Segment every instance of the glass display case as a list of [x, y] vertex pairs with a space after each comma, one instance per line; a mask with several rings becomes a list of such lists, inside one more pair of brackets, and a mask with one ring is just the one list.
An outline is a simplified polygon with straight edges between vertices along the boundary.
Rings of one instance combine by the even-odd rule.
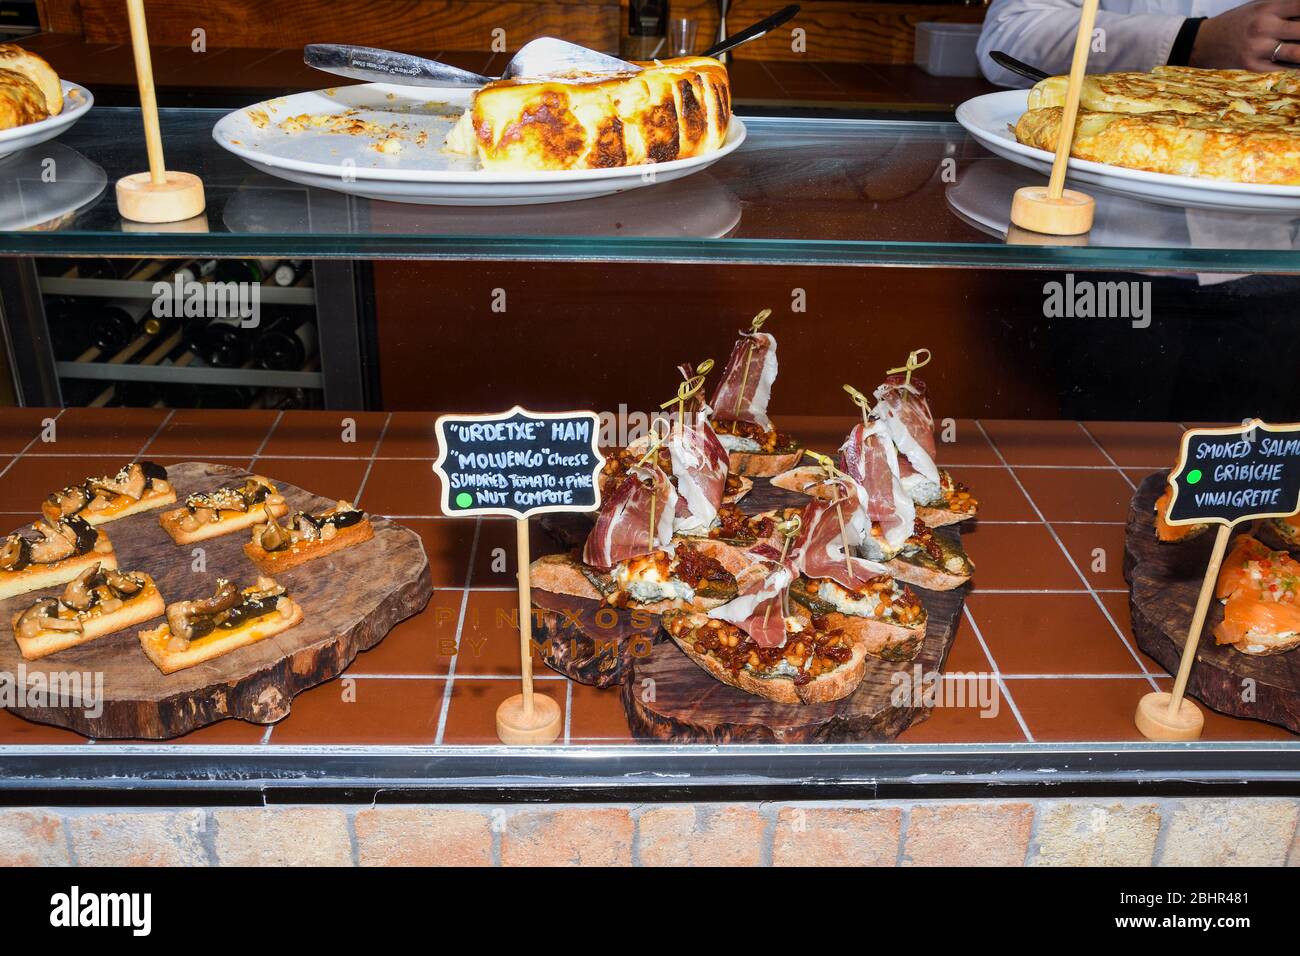
[[[146, 227], [120, 219], [110, 184], [141, 166], [139, 111], [99, 107], [47, 149], [59, 168], [58, 190], [41, 188], [41, 162], [12, 156], [1, 166], [0, 302], [17, 403], [1, 410], [4, 509], [19, 528], [55, 490], [147, 460], [168, 469], [177, 485], [266, 476], [295, 508], [347, 502], [375, 518], [377, 546], [299, 571], [308, 614], [332, 617], [310, 647], [288, 643], [235, 681], [214, 665], [170, 676], [142, 663], [139, 685], [105, 683], [100, 714], [63, 719], [48, 707], [8, 705], [0, 717], [0, 786], [56, 791], [248, 791], [283, 800], [396, 791], [565, 794], [620, 801], [743, 793], [746, 798], [1054, 793], [1194, 792], [1228, 780], [1259, 788], [1297, 780], [1296, 688], [1285, 654], [1235, 665], [1208, 634], [1188, 685], [1205, 709], [1205, 733], [1194, 744], [1145, 741], [1133, 724], [1139, 698], [1171, 686], [1187, 584], [1209, 557], [1202, 543], [1156, 543], [1155, 507], [1186, 427], [1253, 418], [1295, 421], [1295, 216], [1182, 209], [1099, 192], [1096, 225], [1084, 242], [1059, 243], [1007, 233], [1011, 192], [1043, 178], [985, 152], [955, 123], [744, 116], [749, 138], [735, 153], [695, 176], [581, 202], [483, 208], [390, 203], [269, 177], [219, 147], [211, 134], [221, 110], [163, 110], [169, 164], [204, 178], [209, 207], [199, 228]], [[678, 392], [680, 362], [715, 361], [704, 392], [712, 396], [740, 331], [764, 308], [781, 357], [769, 411], [797, 446], [834, 456], [862, 414], [840, 385], [869, 395], [922, 349], [938, 464], [978, 500], [978, 515], [941, 530], [938, 547], [965, 553], [975, 569], [941, 587], [914, 584], [930, 623], [917, 647], [869, 657], [867, 684], [844, 704], [776, 704], [713, 679], [661, 631], [659, 618], [609, 606], [611, 637], [574, 620], [597, 609], [533, 593], [533, 685], [561, 708], [560, 738], [544, 747], [502, 744], [493, 715], [521, 681], [515, 528], [506, 517], [449, 517], [439, 505], [437, 414], [595, 410], [607, 452], [645, 435]], [[216, 262], [222, 278], [253, 285], [302, 352], [268, 364], [247, 353], [181, 364], [152, 342], [129, 353], [75, 338], [85, 303], [159, 303], [176, 277], [202, 285]], [[195, 549], [165, 540], [150, 516], [118, 547], [122, 560], [167, 559], [206, 587], [219, 572], [253, 575], [232, 544]], [[591, 516], [533, 517], [525, 555], [560, 555], [583, 545]], [[758, 476], [746, 511], [802, 507], [807, 500]], [[1178, 599], [1140, 569], [1179, 551]], [[246, 263], [290, 267], [283, 286]], [[1249, 700], [1232, 683], [1244, 676], [1258, 686]], [[140, 648], [107, 639], [117, 656]]]

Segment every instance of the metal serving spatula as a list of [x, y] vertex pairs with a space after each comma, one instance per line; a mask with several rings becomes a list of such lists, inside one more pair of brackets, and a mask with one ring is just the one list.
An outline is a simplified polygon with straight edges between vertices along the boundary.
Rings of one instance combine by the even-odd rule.
[[433, 60], [404, 53], [365, 47], [335, 44], [311, 44], [304, 48], [304, 62], [311, 67], [334, 74], [367, 81], [385, 80], [402, 85], [445, 88], [477, 88], [495, 80], [579, 73], [635, 73], [642, 69], [634, 64], [557, 38], [542, 37], [525, 44], [508, 63], [501, 77], [486, 76]]

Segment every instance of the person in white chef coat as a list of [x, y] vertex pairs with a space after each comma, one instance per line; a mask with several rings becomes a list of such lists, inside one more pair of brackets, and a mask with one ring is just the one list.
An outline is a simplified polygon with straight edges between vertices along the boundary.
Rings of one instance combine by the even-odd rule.
[[[1104, 32], [1089, 54], [1088, 72], [1148, 71], [1161, 64], [1263, 71], [1300, 66], [1300, 19], [1300, 0], [1100, 0], [1096, 28]], [[1069, 71], [1082, 0], [990, 0], [978, 46], [980, 66], [987, 80], [1003, 86], [1028, 87], [1033, 82], [994, 63], [988, 54], [998, 50], [1054, 75]]]

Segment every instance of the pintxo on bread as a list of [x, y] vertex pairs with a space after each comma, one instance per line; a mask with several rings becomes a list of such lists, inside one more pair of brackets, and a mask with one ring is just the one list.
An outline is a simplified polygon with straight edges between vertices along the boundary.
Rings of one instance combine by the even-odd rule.
[[1214, 628], [1215, 643], [1221, 645], [1230, 645], [1238, 652], [1254, 656], [1274, 655], [1291, 651], [1300, 645], [1300, 562], [1284, 551], [1274, 551], [1250, 535], [1241, 535], [1222, 565], [1216, 585], [1215, 597], [1223, 602], [1224, 618]]
[[753, 319], [750, 330], [740, 332], [711, 403], [714, 417], [711, 424], [729, 455], [731, 471], [741, 476], [770, 477], [792, 468], [802, 458], [802, 449], [794, 438], [776, 430], [767, 414], [772, 389], [778, 373], [776, 337], [760, 330], [772, 311], [766, 308]]
[[666, 473], [652, 459], [632, 467], [614, 493], [605, 499], [580, 555], [547, 555], [533, 562], [530, 571], [532, 585], [546, 591], [601, 601], [609, 605], [635, 608], [657, 613], [671, 608], [702, 610], [724, 603], [736, 594], [736, 579], [720, 562], [682, 541], [674, 540], [678, 492]]
[[51, 494], [42, 505], [42, 513], [51, 521], [78, 515], [92, 527], [176, 502], [176, 493], [168, 479], [166, 469], [150, 461], [132, 462], [111, 476], [92, 477]]
[[196, 493], [187, 496], [183, 507], [163, 513], [159, 523], [177, 545], [184, 545], [247, 529], [264, 520], [268, 514], [277, 519], [288, 513], [288, 505], [274, 484], [267, 477], [250, 476], [241, 486], [220, 488], [212, 492]]
[[143, 571], [124, 572], [104, 567], [98, 560], [69, 583], [59, 597], [42, 597], [12, 617], [13, 631], [22, 656], [27, 660], [36, 660], [148, 621], [164, 613], [164, 601], [152, 578]]
[[268, 576], [372, 539], [375, 533], [368, 516], [349, 502], [341, 500], [334, 507], [316, 515], [300, 511], [289, 515], [283, 522], [278, 521], [271, 510], [264, 511], [265, 522], [253, 525], [252, 539], [243, 546], [244, 552], [263, 574]]
[[241, 589], [227, 579], [219, 579], [214, 593], [210, 598], [181, 601], [167, 605], [164, 623], [157, 628], [140, 631], [138, 636], [142, 649], [163, 674], [170, 674], [222, 656], [297, 626], [305, 618], [301, 605], [290, 596], [285, 588], [270, 578], [260, 576], [254, 585]]
[[96, 564], [106, 569], [117, 569], [117, 559], [111, 542], [104, 531], [95, 529], [81, 517], [75, 515], [55, 521], [46, 518], [32, 525], [37, 534], [33, 539], [18, 531], [8, 535], [0, 546], [0, 599], [48, 587], [68, 583]]

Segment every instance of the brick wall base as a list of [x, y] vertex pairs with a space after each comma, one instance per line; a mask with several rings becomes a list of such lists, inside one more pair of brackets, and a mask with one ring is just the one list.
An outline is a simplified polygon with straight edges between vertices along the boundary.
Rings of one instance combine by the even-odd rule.
[[752, 803], [607, 805], [479, 805], [279, 806], [260, 808], [118, 809], [0, 808], [0, 865], [482, 865], [719, 865], [723, 866], [812, 865], [1300, 865], [1297, 825], [1300, 801], [1294, 798], [1188, 799]]

